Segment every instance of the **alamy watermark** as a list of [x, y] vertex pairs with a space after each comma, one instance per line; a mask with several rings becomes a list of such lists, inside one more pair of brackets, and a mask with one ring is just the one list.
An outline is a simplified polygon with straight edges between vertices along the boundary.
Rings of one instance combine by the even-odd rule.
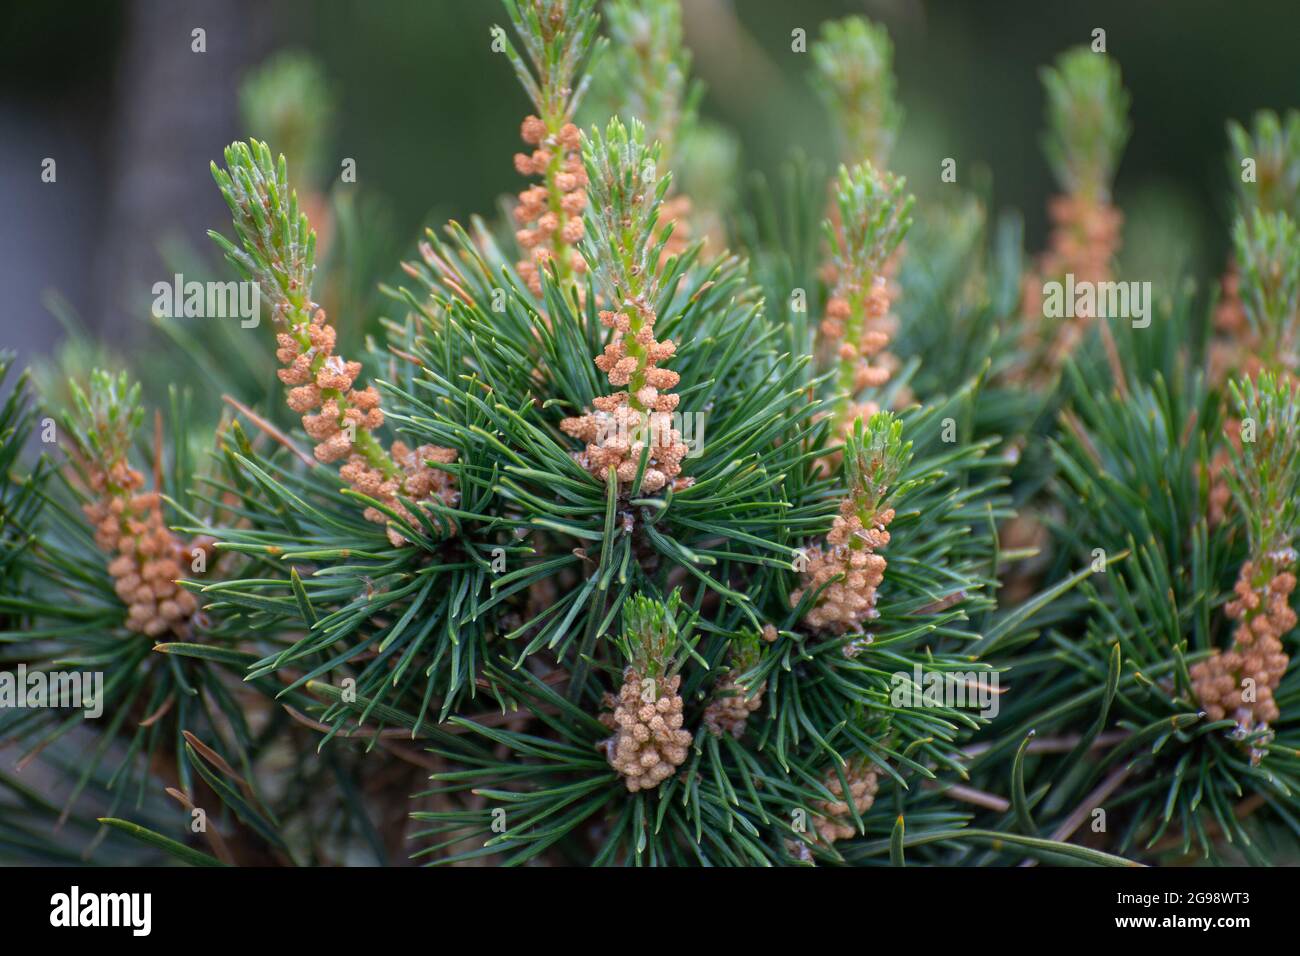
[[25, 664], [18, 664], [16, 672], [0, 671], [0, 709], [53, 708], [83, 709], [86, 719], [96, 719], [103, 715], [103, 671], [59, 671], [29, 670]]
[[160, 281], [154, 284], [151, 291], [154, 297], [152, 312], [155, 318], [238, 318], [242, 328], [256, 328], [260, 322], [261, 306], [259, 284], [252, 281], [184, 281], [183, 274], [174, 274], [172, 282]]
[[891, 674], [891, 705], [897, 707], [924, 707], [977, 708], [981, 717], [992, 719], [996, 717], [1000, 708], [999, 672], [988, 670], [960, 672], [952, 671], [923, 671], [920, 665], [915, 664], [912, 673], [901, 671]]
[[637, 423], [607, 415], [597, 415], [597, 445], [606, 446], [616, 442], [630, 446], [641, 441], [653, 448], [662, 448], [680, 441], [688, 447], [686, 458], [695, 458], [702, 455], [707, 412], [681, 412], [675, 411], [671, 413], [654, 413], [647, 416], [649, 422]]
[[76, 884], [66, 893], [56, 893], [51, 898], [50, 926], [57, 928], [110, 928], [115, 927], [130, 928], [135, 937], [149, 936], [151, 932], [152, 894], [147, 892], [115, 893], [82, 892]]
[[1151, 322], [1152, 291], [1150, 281], [1076, 281], [1073, 274], [1066, 274], [1064, 283], [1052, 280], [1043, 284], [1043, 314], [1045, 318], [1131, 318], [1133, 328], [1147, 328]]

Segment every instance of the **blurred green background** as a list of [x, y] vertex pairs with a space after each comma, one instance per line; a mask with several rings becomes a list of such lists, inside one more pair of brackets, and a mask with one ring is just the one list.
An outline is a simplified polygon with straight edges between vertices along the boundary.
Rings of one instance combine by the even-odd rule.
[[[528, 104], [504, 58], [490, 49], [489, 27], [506, 19], [496, 0], [281, 0], [127, 0], [91, 3], [62, 0], [9, 0], [0, 20], [0, 279], [6, 290], [0, 344], [45, 353], [60, 334], [41, 298], [53, 288], [101, 335], [127, 341], [147, 328], [148, 284], [167, 277], [155, 250], [171, 236], [203, 248], [205, 228], [226, 225], [206, 164], [241, 130], [235, 95], [242, 76], [280, 47], [307, 49], [321, 58], [339, 108], [332, 153], [357, 160], [358, 186], [371, 200], [372, 229], [392, 230], [394, 247], [409, 250], [422, 225], [495, 211], [498, 198], [522, 186], [510, 162]], [[1037, 70], [1062, 50], [1102, 27], [1131, 94], [1133, 135], [1118, 171], [1117, 200], [1128, 219], [1124, 255], [1131, 269], [1218, 273], [1228, 244], [1224, 122], [1264, 107], [1283, 109], [1300, 101], [1300, 5], [1251, 0], [960, 3], [947, 0], [684, 0], [687, 42], [695, 54], [694, 73], [708, 85], [702, 112], [739, 133], [746, 166], [772, 172], [793, 148], [829, 161], [835, 155], [826, 117], [808, 85], [809, 55], [791, 51], [791, 32], [800, 27], [813, 39], [822, 20], [859, 12], [887, 25], [895, 41], [899, 92], [906, 111], [895, 162], [923, 203], [945, 200], [939, 165], [946, 156], [958, 160], [958, 189], [988, 176], [992, 205], [1024, 212], [1028, 248], [1040, 249], [1045, 237], [1044, 204], [1053, 187], [1039, 146], [1044, 102]], [[44, 157], [59, 159], [57, 184], [39, 181]], [[205, 29], [206, 52], [192, 52], [192, 29]], [[383, 269], [362, 281], [379, 282], [392, 274]]]

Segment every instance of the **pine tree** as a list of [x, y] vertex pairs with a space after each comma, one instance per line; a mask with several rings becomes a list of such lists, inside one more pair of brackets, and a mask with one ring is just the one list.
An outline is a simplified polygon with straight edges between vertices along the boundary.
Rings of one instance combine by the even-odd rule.
[[1017, 226], [968, 194], [941, 209], [915, 199], [891, 165], [902, 119], [889, 34], [861, 17], [827, 24], [812, 50], [811, 81], [827, 108], [836, 172], [799, 156], [735, 216], [735, 142], [702, 122], [675, 0], [610, 0], [603, 25], [594, 0], [505, 0], [509, 28], [494, 31], [532, 109], [519, 127], [524, 150], [498, 161], [528, 181], [503, 214], [427, 231], [376, 316], [355, 313], [356, 208], [321, 184], [331, 105], [323, 75], [301, 55], [278, 60], [249, 80], [242, 98], [253, 135], [228, 147], [211, 172], [232, 220], [215, 247], [267, 307], [258, 327], [196, 334], [160, 319], [162, 338], [199, 385], [199, 397], [97, 349], [63, 357], [65, 380], [37, 395], [19, 375], [0, 410], [0, 660], [46, 675], [103, 676], [103, 719], [87, 722], [78, 706], [0, 709], [0, 737], [70, 784], [59, 802], [0, 772], [0, 856], [22, 860], [310, 865], [342, 862], [630, 865], [845, 865], [1285, 861], [1300, 830], [1300, 681], [1296, 669], [1297, 303], [1300, 275], [1294, 117], [1230, 126], [1230, 168], [1253, 158], [1259, 178], [1235, 185], [1234, 265], [1218, 302], [1182, 288], [1155, 301], [1149, 325], [1092, 313], [1055, 326], [1040, 302], [1045, 281], [1121, 279], [1115, 173], [1130, 128], [1118, 65], [1104, 54], [1072, 49], [1045, 72], [1048, 161], [1059, 184], [1048, 251], [1028, 262]]

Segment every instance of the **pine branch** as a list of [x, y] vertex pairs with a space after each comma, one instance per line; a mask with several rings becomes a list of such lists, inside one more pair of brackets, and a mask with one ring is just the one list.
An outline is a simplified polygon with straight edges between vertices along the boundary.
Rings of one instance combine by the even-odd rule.
[[1048, 128], [1044, 144], [1046, 154], [1063, 192], [1094, 202], [1109, 202], [1111, 185], [1121, 152], [1129, 136], [1128, 110], [1129, 98], [1123, 87], [1119, 67], [1106, 54], [1079, 47], [1061, 54], [1053, 68], [1044, 68], [1041, 73], [1048, 100]]
[[841, 145], [841, 159], [847, 166], [866, 161], [882, 169], [887, 167], [904, 113], [896, 100], [892, 44], [886, 29], [861, 17], [849, 17], [839, 21], [823, 23], [821, 37], [810, 49], [814, 65], [813, 82], [832, 116]]

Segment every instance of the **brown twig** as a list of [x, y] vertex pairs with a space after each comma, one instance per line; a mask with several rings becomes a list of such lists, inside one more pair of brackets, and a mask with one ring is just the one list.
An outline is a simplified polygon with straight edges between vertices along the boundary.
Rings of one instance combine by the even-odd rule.
[[[1088, 814], [1119, 787], [1132, 772], [1132, 767], [1126, 765], [1118, 768], [1114, 771], [1087, 795], [1075, 809], [1051, 835], [1050, 839], [1059, 842], [1066, 842], [1087, 818]], [[1037, 865], [1037, 860], [1026, 860], [1020, 866], [1029, 867]]]
[[283, 432], [249, 408], [230, 395], [222, 395], [223, 400], [242, 414], [261, 431], [290, 451], [306, 464], [311, 467], [317, 467], [318, 462], [300, 448], [287, 436]]
[[[234, 866], [236, 862], [224, 838], [216, 828], [208, 825], [206, 811], [204, 811], [204, 825], [201, 831], [204, 835], [214, 853], [221, 861]], [[178, 789], [167, 786], [166, 793], [171, 796], [192, 815], [196, 807], [187, 795]]]
[[[1037, 739], [1032, 740], [1026, 749], [1026, 753], [1061, 753], [1068, 752], [1076, 747], [1082, 738], [1082, 735], [1075, 734], [1058, 737]], [[1129, 736], [1128, 731], [1114, 731], [1100, 734], [1094, 739], [1089, 748], [1091, 751], [1116, 744]], [[965, 757], [976, 757], [990, 749], [993, 744], [979, 744], [966, 747], [962, 752]]]
[[[382, 741], [393, 739], [428, 739], [425, 737], [414, 736], [411, 731], [401, 728], [388, 728], [381, 730], [370, 730], [358, 727], [355, 731], [342, 730], [336, 731], [335, 736], [352, 739], [378, 739]], [[530, 716], [534, 711], [520, 711], [506, 712], [488, 712], [475, 715], [467, 715], [462, 719], [488, 727], [493, 727], [505, 725], [521, 716]], [[328, 733], [333, 731], [332, 727], [314, 719], [285, 703], [284, 709], [296, 721], [315, 730]], [[470, 733], [469, 728], [457, 725], [441, 725], [442, 731], [452, 734]], [[560, 709], [554, 707], [539, 708], [539, 713], [558, 714]]]
[[182, 730], [183, 737], [195, 750], [202, 757], [219, 771], [233, 779], [250, 799], [256, 799], [254, 792], [246, 780], [235, 771], [223, 757], [188, 730]]
[[957, 784], [947, 784], [937, 781], [924, 781], [924, 788], [943, 792], [954, 799], [965, 802], [998, 812], [1006, 812], [1012, 806], [1008, 800], [997, 795], [968, 786]]
[[1124, 399], [1129, 398], [1129, 390], [1116, 342], [1107, 320], [1103, 318], [1098, 321], [1105, 353], [1120, 397]]
[[140, 721], [139, 726], [142, 728], [150, 727], [168, 713], [174, 705], [176, 698], [174, 693], [170, 693], [167, 697], [155, 712]]

